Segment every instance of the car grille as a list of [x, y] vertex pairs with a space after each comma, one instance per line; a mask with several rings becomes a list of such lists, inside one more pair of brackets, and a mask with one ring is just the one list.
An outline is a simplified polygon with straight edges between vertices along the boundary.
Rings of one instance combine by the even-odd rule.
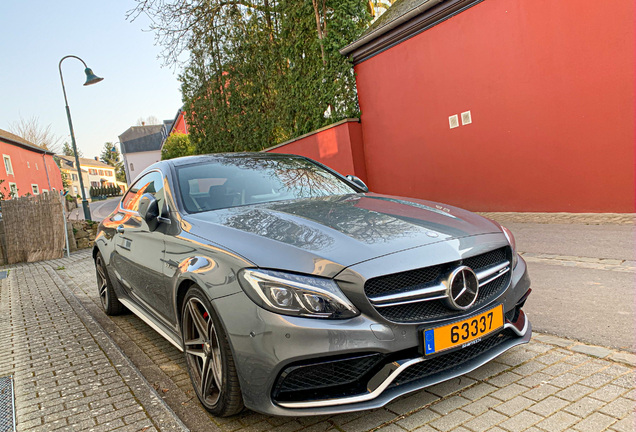
[[[459, 261], [374, 278], [367, 281], [365, 285], [365, 294], [371, 299], [380, 295], [384, 296], [405, 293], [433, 286], [441, 283], [441, 279], [447, 275], [454, 269], [461, 265], [469, 266], [476, 274], [483, 270], [510, 262], [511, 258], [509, 247], [505, 247]], [[511, 272], [508, 271], [490, 282], [480, 286], [478, 296], [473, 306], [467, 311], [460, 311], [449, 309], [442, 298], [428, 299], [424, 298], [416, 302], [404, 304], [386, 305], [382, 307], [374, 305], [375, 309], [387, 320], [400, 323], [412, 323], [453, 318], [477, 309], [485, 305], [501, 294], [509, 286]], [[510, 271], [509, 264], [506, 268]]]
[[395, 387], [401, 385], [427, 377], [434, 374], [449, 370], [475, 358], [506, 341], [516, 337], [512, 330], [507, 329], [499, 333], [471, 346], [454, 351], [446, 354], [442, 354], [425, 361], [416, 364], [407, 369], [398, 376], [391, 384], [389, 388]]

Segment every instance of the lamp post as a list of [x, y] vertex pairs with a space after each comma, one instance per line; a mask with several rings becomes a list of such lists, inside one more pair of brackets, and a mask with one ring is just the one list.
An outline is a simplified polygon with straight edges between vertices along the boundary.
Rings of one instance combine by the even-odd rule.
[[83, 182], [81, 170], [73, 128], [69, 106], [65, 89], [61, 67], [63, 61], [68, 58], [74, 58], [82, 62], [85, 68], [86, 80], [84, 86], [95, 84], [103, 80], [103, 78], [97, 77], [81, 58], [73, 55], [67, 55], [60, 60], [58, 68], [59, 68], [60, 77], [66, 106], [66, 110], [71, 137], [72, 147], [74, 152], [82, 197], [82, 203], [85, 220], [91, 221], [90, 207], [87, 200]]

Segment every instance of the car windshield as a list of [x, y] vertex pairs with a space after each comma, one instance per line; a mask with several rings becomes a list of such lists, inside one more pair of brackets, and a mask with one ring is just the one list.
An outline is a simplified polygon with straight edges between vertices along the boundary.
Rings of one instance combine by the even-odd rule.
[[306, 159], [295, 157], [277, 157], [273, 158], [255, 157], [226, 157], [207, 162], [176, 167], [181, 198], [187, 212], [194, 213], [251, 204], [293, 199], [349, 194], [358, 192], [341, 179], [322, 167]]

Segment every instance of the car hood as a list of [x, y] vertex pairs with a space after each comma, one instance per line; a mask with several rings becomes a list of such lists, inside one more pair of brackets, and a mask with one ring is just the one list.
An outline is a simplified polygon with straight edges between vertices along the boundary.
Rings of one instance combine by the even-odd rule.
[[243, 206], [194, 214], [185, 217], [189, 232], [241, 255], [259, 267], [270, 268], [333, 276], [346, 267], [381, 256], [450, 239], [496, 232], [500, 232], [499, 227], [490, 220], [461, 209], [428, 201], [368, 193], [295, 200]]

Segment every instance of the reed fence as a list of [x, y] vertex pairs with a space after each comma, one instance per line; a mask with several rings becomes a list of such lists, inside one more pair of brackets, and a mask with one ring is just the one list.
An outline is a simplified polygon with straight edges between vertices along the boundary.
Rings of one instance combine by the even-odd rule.
[[21, 262], [32, 262], [49, 259], [62, 258], [65, 246], [62, 198], [57, 194], [43, 194], [34, 196], [17, 198], [2, 202], [2, 211], [4, 230], [3, 254], [7, 265]]

